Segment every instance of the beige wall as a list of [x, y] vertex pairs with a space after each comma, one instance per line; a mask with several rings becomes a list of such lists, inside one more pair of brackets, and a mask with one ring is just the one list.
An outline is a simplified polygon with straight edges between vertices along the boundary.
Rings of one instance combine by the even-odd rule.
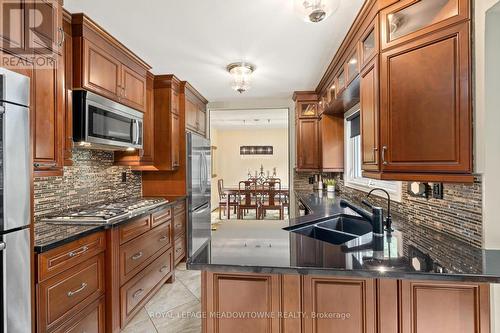
[[[268, 169], [272, 175], [273, 167], [277, 167], [277, 176], [282, 179], [282, 184], [288, 186], [289, 166], [288, 128], [268, 129], [254, 129], [242, 130], [212, 129], [211, 134], [212, 145], [218, 146], [215, 152], [214, 166], [217, 177], [213, 179], [215, 192], [217, 179], [223, 179], [225, 185], [232, 185], [237, 186], [240, 180], [248, 179], [248, 169], [254, 174], [255, 170], [259, 171], [262, 164], [266, 173]], [[251, 156], [242, 156], [239, 154], [240, 146], [244, 145], [272, 145], [274, 148], [274, 154], [270, 156], [259, 155]], [[218, 204], [217, 195], [212, 196], [212, 207], [215, 208]]]

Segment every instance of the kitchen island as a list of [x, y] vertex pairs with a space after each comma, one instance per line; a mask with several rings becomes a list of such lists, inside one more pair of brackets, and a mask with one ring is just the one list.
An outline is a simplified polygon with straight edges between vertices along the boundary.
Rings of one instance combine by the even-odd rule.
[[297, 198], [305, 207], [309, 214], [286, 221], [228, 222], [212, 233], [212, 241], [187, 261], [188, 268], [202, 270], [202, 303], [205, 311], [204, 326], [207, 332], [373, 332], [489, 332], [489, 283], [500, 282], [500, 251], [487, 251], [473, 247], [436, 231], [394, 221], [395, 231], [380, 238], [373, 237], [371, 233], [338, 245], [284, 230], [289, 225], [306, 225], [329, 219], [340, 214], [355, 215], [350, 209], [340, 207], [340, 197], [318, 192], [297, 194]]

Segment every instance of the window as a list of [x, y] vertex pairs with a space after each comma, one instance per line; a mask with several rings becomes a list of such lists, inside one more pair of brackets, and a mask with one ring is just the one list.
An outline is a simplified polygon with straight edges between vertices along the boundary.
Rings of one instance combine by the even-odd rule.
[[[360, 114], [359, 109], [356, 109], [352, 112], [348, 112], [345, 121], [345, 164], [344, 180], [345, 186], [366, 192], [368, 192], [374, 188], [382, 188], [388, 191], [391, 197], [391, 199], [400, 202], [401, 200], [401, 182], [395, 181], [386, 181], [370, 179], [362, 177], [362, 159], [360, 127]], [[373, 193], [373, 195], [384, 196], [382, 192], [378, 191]]]

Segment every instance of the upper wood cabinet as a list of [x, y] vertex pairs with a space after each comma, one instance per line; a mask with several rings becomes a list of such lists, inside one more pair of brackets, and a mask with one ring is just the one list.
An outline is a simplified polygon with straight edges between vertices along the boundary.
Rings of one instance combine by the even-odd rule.
[[72, 106], [73, 72], [73, 55], [71, 16], [68, 12], [64, 11], [63, 16], [64, 42], [63, 54], [64, 60], [64, 110], [63, 117], [64, 115], [63, 134], [63, 157], [65, 166], [72, 166], [73, 130], [73, 110]]
[[[296, 134], [296, 171], [314, 171], [337, 172], [342, 171], [344, 162], [343, 155], [344, 150], [343, 139], [343, 118], [323, 114], [323, 102], [320, 102], [318, 96], [313, 92], [294, 92], [293, 98], [296, 103], [295, 113], [296, 112], [295, 122]], [[326, 102], [326, 96], [322, 101]]]
[[64, 58], [61, 56], [56, 56], [57, 61], [52, 67], [40, 67], [35, 65], [34, 81], [35, 87], [34, 111], [31, 117], [33, 132], [33, 155], [34, 169], [37, 175], [53, 176], [62, 174], [63, 160], [63, 141], [64, 111], [64, 98], [65, 94], [64, 85]]
[[27, 41], [28, 37], [28, 32], [29, 10], [28, 11], [29, 2], [25, 0], [11, 1], [13, 0], [0, 0], [0, 16], [2, 20], [2, 24], [0, 26], [0, 40], [2, 49], [14, 54], [19, 54], [23, 52], [27, 49], [28, 45]]
[[186, 81], [182, 81], [180, 85], [181, 101], [185, 111], [185, 119], [186, 129], [193, 132], [194, 132], [206, 137], [207, 133], [206, 106], [208, 102], [199, 92]]
[[314, 118], [306, 119], [297, 119], [297, 131], [296, 135], [297, 145], [297, 161], [296, 166], [297, 170], [319, 170], [321, 165], [320, 164], [319, 119]]
[[154, 165], [159, 170], [177, 170], [180, 165], [180, 153], [181, 149], [180, 144], [182, 123], [181, 118], [181, 113], [178, 112], [180, 84], [180, 80], [173, 75], [161, 75], [154, 78], [154, 89], [155, 133], [155, 156]]
[[359, 50], [360, 68], [362, 69], [370, 63], [372, 59], [378, 55], [379, 51], [379, 38], [380, 34], [379, 29], [379, 18], [378, 14], [375, 18], [368, 26], [361, 36], [359, 42]]
[[328, 103], [323, 114], [343, 113], [353, 105], [340, 107], [340, 100], [357, 95], [356, 86], [359, 81], [359, 96], [361, 123], [361, 148], [363, 176], [376, 179], [439, 182], [473, 182], [473, 148], [472, 142], [471, 43], [470, 0], [381, 0], [365, 3], [316, 90], [320, 96], [326, 95]]
[[123, 104], [144, 112], [146, 108], [146, 72], [152, 68], [143, 61], [122, 44], [110, 35], [84, 14], [73, 14], [72, 21], [73, 26], [74, 64], [74, 88], [89, 90]]
[[133, 170], [140, 170], [144, 171], [149, 170], [157, 170], [154, 165], [155, 135], [154, 137], [155, 129], [155, 120], [154, 97], [154, 91], [153, 87], [154, 83], [154, 75], [148, 71], [146, 82], [146, 107], [144, 112], [143, 125], [143, 150], [129, 152], [127, 151], [118, 151], [114, 153], [115, 164], [132, 166]]
[[399, 172], [415, 172], [468, 174], [472, 173], [472, 126], [470, 64], [470, 38], [469, 23], [465, 22], [439, 31], [382, 53], [380, 84], [381, 91], [380, 130], [382, 171]]
[[379, 171], [379, 102], [378, 59], [375, 59], [368, 63], [361, 73], [360, 86], [360, 124], [361, 130], [362, 170]]
[[384, 9], [380, 13], [381, 29], [381, 39], [382, 49], [386, 49], [411, 40], [458, 22], [469, 19], [470, 15], [470, 0], [402, 0]]

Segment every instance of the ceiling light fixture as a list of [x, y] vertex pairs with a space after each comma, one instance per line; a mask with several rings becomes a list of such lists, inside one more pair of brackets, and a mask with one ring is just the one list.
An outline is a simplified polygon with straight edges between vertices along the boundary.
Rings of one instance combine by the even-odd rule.
[[256, 67], [250, 63], [244, 62], [237, 62], [227, 65], [227, 71], [233, 76], [233, 81], [232, 88], [240, 93], [240, 94], [250, 89], [250, 81], [252, 73], [255, 71]]
[[340, 0], [294, 0], [295, 9], [302, 18], [307, 22], [317, 23], [323, 21], [337, 10]]

